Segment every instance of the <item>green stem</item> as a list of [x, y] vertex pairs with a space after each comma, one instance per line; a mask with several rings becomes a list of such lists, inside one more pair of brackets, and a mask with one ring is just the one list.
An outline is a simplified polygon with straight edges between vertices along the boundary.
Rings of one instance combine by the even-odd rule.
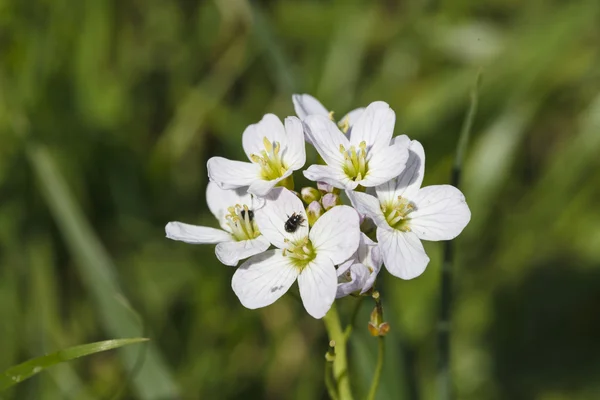
[[378, 336], [378, 359], [376, 367], [371, 385], [367, 399], [370, 400], [374, 400], [376, 396], [380, 380], [381, 374], [383, 368], [383, 364], [385, 351], [384, 338], [383, 336]]
[[339, 400], [353, 400], [349, 379], [346, 346], [347, 344], [335, 303], [334, 303], [329, 311], [323, 319], [330, 341], [335, 341], [335, 359], [333, 363], [333, 375], [336, 381], [339, 395]]
[[[454, 397], [452, 391], [452, 378], [450, 368], [451, 361], [450, 344], [450, 331], [452, 307], [452, 287], [453, 273], [452, 269], [453, 253], [453, 245], [451, 241], [445, 241], [440, 287], [440, 310], [438, 326], [438, 372], [439, 400], [450, 400]], [[451, 185], [458, 188], [460, 184], [464, 157], [469, 140], [478, 105], [478, 91], [481, 81], [481, 71], [477, 76], [475, 84], [471, 92], [469, 109], [463, 123], [456, 151], [454, 163], [452, 170]]]
[[326, 361], [325, 368], [325, 382], [328, 393], [331, 400], [338, 400], [339, 398], [337, 393], [337, 389], [333, 377], [333, 363], [335, 359], [335, 344], [332, 340], [329, 345], [330, 346], [328, 352], [325, 357]]
[[359, 311], [364, 299], [364, 296], [360, 296], [362, 297], [359, 297], [355, 304], [354, 309], [352, 313], [350, 321], [346, 327], [345, 330], [344, 334], [346, 341], [348, 341], [353, 329]]

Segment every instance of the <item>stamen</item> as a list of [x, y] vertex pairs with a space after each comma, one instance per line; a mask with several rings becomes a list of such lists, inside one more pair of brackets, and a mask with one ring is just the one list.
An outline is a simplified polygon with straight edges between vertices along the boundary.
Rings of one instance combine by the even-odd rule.
[[282, 158], [281, 144], [278, 142], [271, 142], [267, 137], [263, 137], [263, 143], [264, 149], [258, 154], [251, 154], [249, 159], [253, 162], [260, 165], [262, 178], [266, 180], [273, 180], [281, 177], [288, 169]]

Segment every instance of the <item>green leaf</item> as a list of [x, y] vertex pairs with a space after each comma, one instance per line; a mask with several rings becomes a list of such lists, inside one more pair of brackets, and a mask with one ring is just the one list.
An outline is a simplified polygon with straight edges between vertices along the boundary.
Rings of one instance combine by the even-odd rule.
[[117, 339], [98, 342], [76, 346], [61, 350], [41, 357], [35, 358], [12, 367], [5, 371], [0, 376], [0, 391], [4, 390], [31, 377], [49, 367], [84, 356], [146, 341], [149, 340], [144, 338], [133, 338], [129, 339]]

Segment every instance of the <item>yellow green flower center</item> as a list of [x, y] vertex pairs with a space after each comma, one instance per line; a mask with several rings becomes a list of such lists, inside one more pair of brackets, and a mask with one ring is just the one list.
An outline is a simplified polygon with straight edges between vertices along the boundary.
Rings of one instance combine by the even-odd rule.
[[411, 231], [409, 224], [410, 219], [409, 214], [416, 210], [416, 206], [407, 199], [399, 195], [396, 200], [382, 204], [381, 208], [389, 225], [393, 228], [405, 232]]
[[233, 207], [227, 209], [229, 213], [225, 217], [228, 225], [231, 229], [231, 232], [234, 238], [238, 241], [249, 240], [254, 239], [260, 236], [260, 232], [253, 217], [253, 211], [249, 209], [247, 205], [241, 205], [237, 204]]
[[264, 180], [273, 180], [281, 177], [288, 170], [281, 157], [281, 147], [279, 142], [275, 142], [271, 143], [265, 136], [263, 142], [265, 150], [263, 150], [258, 154], [251, 154], [250, 159], [255, 163], [259, 164], [261, 168], [261, 175]]
[[343, 154], [344, 158], [343, 170], [350, 179], [356, 181], [360, 181], [365, 178], [368, 168], [366, 142], [362, 141], [359, 145], [357, 150], [355, 146], [350, 146], [349, 150], [340, 144], [339, 152]]
[[304, 238], [297, 241], [293, 242], [288, 239], [283, 240], [289, 245], [283, 251], [283, 255], [289, 257], [293, 265], [301, 272], [309, 263], [315, 259], [316, 253], [308, 237], [304, 237]]

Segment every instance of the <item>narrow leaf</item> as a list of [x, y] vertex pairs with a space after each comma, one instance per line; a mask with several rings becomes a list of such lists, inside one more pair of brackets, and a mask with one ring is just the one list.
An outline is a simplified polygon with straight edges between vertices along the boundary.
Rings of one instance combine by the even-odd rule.
[[31, 377], [49, 367], [84, 356], [113, 349], [132, 344], [143, 342], [149, 340], [144, 338], [132, 338], [130, 339], [116, 339], [76, 346], [61, 350], [41, 357], [35, 358], [12, 367], [5, 371], [0, 376], [0, 391], [4, 390]]

